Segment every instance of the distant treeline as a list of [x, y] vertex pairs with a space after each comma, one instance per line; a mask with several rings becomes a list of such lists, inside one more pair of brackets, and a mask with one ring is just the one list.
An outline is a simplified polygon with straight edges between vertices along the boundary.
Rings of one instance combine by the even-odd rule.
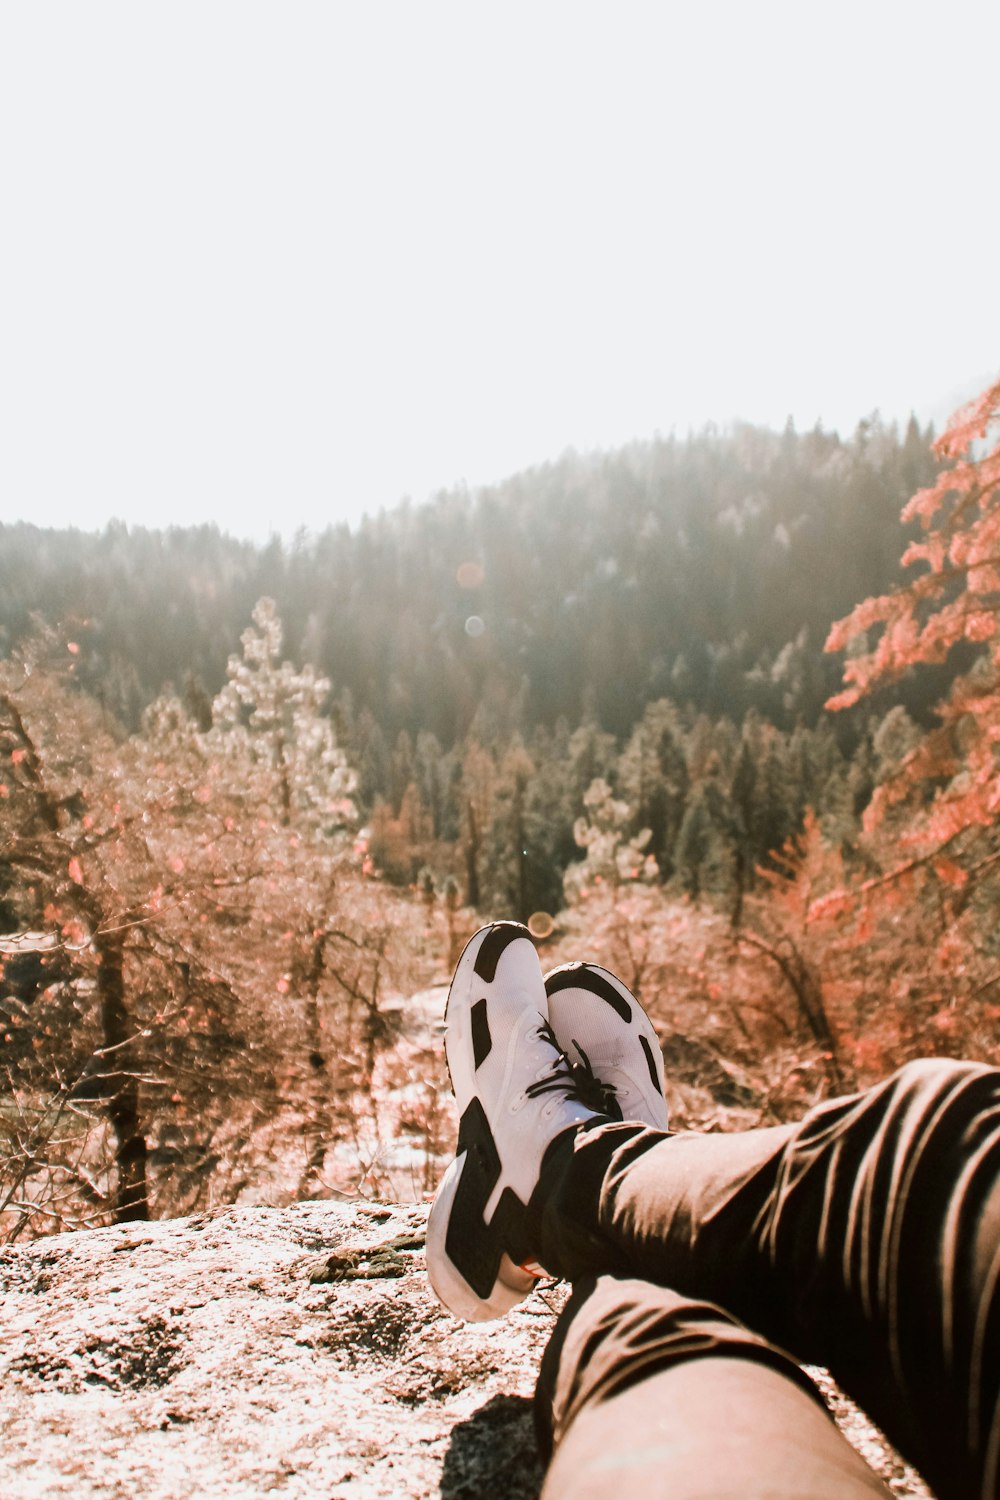
[[[912, 420], [903, 435], [875, 420], [861, 424], [849, 442], [821, 430], [777, 434], [752, 427], [639, 443], [608, 454], [565, 457], [477, 493], [446, 492], [424, 506], [403, 506], [351, 530], [340, 526], [290, 546], [239, 543], [211, 528], [148, 530], [112, 525], [99, 534], [0, 525], [0, 655], [26, 637], [36, 616], [67, 625], [80, 649], [78, 678], [128, 730], [137, 728], [144, 706], [169, 683], [196, 703], [217, 691], [256, 600], [265, 594], [277, 600], [289, 656], [322, 669], [348, 715], [372, 714], [386, 740], [429, 731], [447, 749], [478, 727], [481, 738], [591, 720], [623, 739], [650, 703], [663, 698], [739, 722], [750, 708], [780, 728], [814, 724], [840, 677], [840, 663], [821, 654], [828, 626], [860, 599], [894, 586], [902, 545], [898, 513], [906, 498], [935, 475], [928, 434]], [[909, 708], [919, 716], [941, 687], [928, 679]]]

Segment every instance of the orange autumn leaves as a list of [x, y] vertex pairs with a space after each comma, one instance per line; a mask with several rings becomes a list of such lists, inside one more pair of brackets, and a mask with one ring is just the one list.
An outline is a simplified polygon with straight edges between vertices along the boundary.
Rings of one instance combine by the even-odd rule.
[[933, 782], [938, 792], [904, 838], [907, 843], [942, 850], [967, 830], [992, 826], [1000, 812], [1000, 575], [1000, 384], [999, 380], [957, 413], [933, 447], [945, 465], [934, 484], [915, 493], [902, 512], [903, 523], [919, 521], [923, 535], [908, 546], [901, 561], [906, 568], [922, 564], [925, 570], [895, 592], [864, 601], [831, 629], [825, 649], [851, 651], [861, 638], [881, 626], [877, 639], [849, 657], [844, 670], [846, 688], [828, 702], [832, 709], [846, 708], [920, 664], [943, 663], [960, 644], [977, 648], [970, 669], [957, 679], [937, 711], [941, 726], [926, 735], [874, 797], [865, 819], [869, 829], [878, 825], [891, 807]]
[[943, 470], [934, 485], [916, 492], [902, 512], [903, 523], [919, 520], [925, 537], [910, 544], [902, 559], [904, 567], [924, 562], [929, 570], [896, 592], [866, 600], [832, 627], [825, 647], [828, 651], [847, 650], [856, 637], [880, 624], [885, 628], [875, 647], [851, 658], [845, 665], [847, 688], [828, 703], [831, 708], [848, 707], [877, 685], [894, 679], [918, 662], [942, 662], [951, 648], [963, 638], [979, 642], [995, 638], [1000, 610], [1000, 435], [993, 431], [994, 447], [978, 457], [972, 448], [1000, 423], [1000, 380], [975, 401], [960, 411], [933, 446], [939, 458], [954, 462]]

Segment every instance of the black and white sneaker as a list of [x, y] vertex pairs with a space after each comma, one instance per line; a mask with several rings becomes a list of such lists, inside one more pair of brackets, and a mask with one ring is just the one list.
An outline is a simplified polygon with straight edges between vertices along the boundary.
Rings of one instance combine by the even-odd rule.
[[[668, 1129], [668, 1115], [664, 1092], [663, 1060], [658, 1038], [643, 1008], [619, 978], [602, 967], [587, 963], [571, 963], [547, 973], [544, 982], [551, 1026], [579, 1080], [581, 1093], [606, 1115], [628, 1122], [641, 1122], [660, 1130]], [[588, 1087], [598, 1091], [588, 1096]]]
[[457, 1152], [435, 1195], [427, 1225], [427, 1262], [430, 1281], [441, 1302], [456, 1316], [475, 1321], [498, 1317], [529, 1294], [543, 1270], [532, 1262], [534, 1251], [526, 1232], [526, 1207], [538, 1182], [542, 1160], [550, 1144], [561, 1133], [606, 1117], [581, 1097], [580, 1075], [570, 1068], [549, 1024], [545, 989], [537, 953], [525, 927], [505, 921], [483, 928], [471, 939], [457, 965], [446, 1008], [446, 1056], [460, 1116]]

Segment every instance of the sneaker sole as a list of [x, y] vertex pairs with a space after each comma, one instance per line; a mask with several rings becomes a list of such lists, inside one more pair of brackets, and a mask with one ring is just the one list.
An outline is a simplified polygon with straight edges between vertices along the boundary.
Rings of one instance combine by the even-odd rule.
[[[428, 1219], [426, 1234], [426, 1255], [430, 1282], [440, 1302], [457, 1317], [467, 1321], [486, 1321], [500, 1317], [530, 1294], [536, 1283], [535, 1278], [522, 1271], [502, 1252], [498, 1255], [494, 1280], [486, 1296], [480, 1296], [456, 1264], [449, 1243], [453, 1236], [453, 1226], [462, 1223], [461, 1207], [455, 1212], [456, 1201], [462, 1194], [462, 1178], [468, 1155], [464, 1153], [451, 1162], [437, 1190]], [[482, 1243], [484, 1228], [481, 1223], [465, 1242], [465, 1248]], [[522, 1285], [516, 1286], [510, 1282], [522, 1279]], [[460, 1251], [463, 1262], [467, 1259]]]

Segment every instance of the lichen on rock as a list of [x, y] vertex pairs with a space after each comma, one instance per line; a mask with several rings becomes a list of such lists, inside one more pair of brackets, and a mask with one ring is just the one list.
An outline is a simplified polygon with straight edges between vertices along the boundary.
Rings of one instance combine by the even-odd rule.
[[273, 1491], [289, 1497], [406, 1497], [502, 1494], [516, 1500], [537, 1496], [541, 1480], [529, 1408], [535, 1371], [556, 1312], [537, 1294], [502, 1324], [468, 1326], [444, 1313], [428, 1287], [423, 1252], [426, 1207], [316, 1202], [281, 1209], [233, 1208], [183, 1219], [66, 1235], [0, 1253], [0, 1494], [26, 1500], [65, 1496], [254, 1497]]
[[[567, 1290], [543, 1287], [497, 1323], [465, 1325], [442, 1310], [428, 1286], [424, 1256], [426, 1205], [312, 1202], [284, 1208], [229, 1208], [184, 1219], [79, 1232], [0, 1252], [0, 1494], [15, 1500], [182, 1500], [279, 1494], [293, 1500], [424, 1500], [537, 1499], [543, 1477], [534, 1442], [531, 1403], [538, 1363]], [[901, 1498], [926, 1494], [860, 1414], [831, 1391], [841, 1424]]]

